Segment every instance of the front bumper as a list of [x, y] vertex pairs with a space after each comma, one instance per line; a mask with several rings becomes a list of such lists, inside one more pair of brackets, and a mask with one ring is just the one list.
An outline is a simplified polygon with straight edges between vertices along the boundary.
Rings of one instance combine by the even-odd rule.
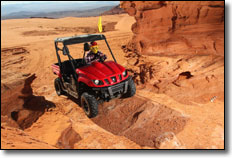
[[112, 86], [105, 87], [93, 88], [91, 89], [100, 95], [99, 96], [99, 97], [105, 100], [111, 100], [109, 99], [115, 98], [121, 95], [126, 93], [128, 89], [128, 86], [131, 79], [132, 81], [132, 77], [130, 75], [127, 79], [119, 83]]

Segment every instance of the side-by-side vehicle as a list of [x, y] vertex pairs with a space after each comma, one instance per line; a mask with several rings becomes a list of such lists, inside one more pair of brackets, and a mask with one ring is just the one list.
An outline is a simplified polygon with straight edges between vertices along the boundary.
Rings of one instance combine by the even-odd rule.
[[[116, 60], [110, 48], [105, 36], [102, 34], [89, 34], [87, 35], [82, 35], [70, 37], [59, 38], [55, 39], [55, 46], [58, 63], [53, 64], [52, 67], [54, 74], [58, 75], [54, 82], [55, 89], [58, 95], [68, 94], [80, 100], [81, 105], [83, 108], [87, 116], [91, 118], [97, 116], [98, 112], [98, 106], [101, 102], [110, 100], [117, 97], [130, 97], [136, 94], [136, 88], [131, 76], [130, 76], [125, 68], [116, 62]], [[86, 63], [85, 58], [86, 51], [90, 50], [88, 42], [98, 41], [99, 40], [104, 40], [111, 54], [114, 61], [107, 61], [99, 60], [101, 62], [95, 61], [90, 64]], [[68, 47], [70, 45], [79, 44], [83, 42], [84, 50], [83, 58], [78, 59], [74, 59], [70, 54]], [[63, 55], [68, 56], [68, 60], [62, 61], [60, 57], [61, 51]]]

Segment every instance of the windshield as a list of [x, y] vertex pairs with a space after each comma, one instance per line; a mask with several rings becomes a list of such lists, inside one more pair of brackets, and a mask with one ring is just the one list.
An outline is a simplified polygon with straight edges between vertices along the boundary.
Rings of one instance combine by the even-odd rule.
[[[83, 58], [84, 52], [84, 43], [80, 43], [82, 44], [77, 44], [69, 45], [67, 46], [69, 50], [70, 55], [75, 59], [78, 59]], [[114, 60], [107, 46], [107, 45], [104, 40], [100, 40], [96, 41], [98, 46], [98, 50], [107, 56], [106, 62], [107, 61], [114, 61]], [[63, 56], [62, 59], [63, 60], [67, 60], [68, 58], [67, 56]], [[85, 57], [86, 56], [89, 51], [86, 51]], [[88, 42], [89, 44], [91, 43], [89, 42]]]

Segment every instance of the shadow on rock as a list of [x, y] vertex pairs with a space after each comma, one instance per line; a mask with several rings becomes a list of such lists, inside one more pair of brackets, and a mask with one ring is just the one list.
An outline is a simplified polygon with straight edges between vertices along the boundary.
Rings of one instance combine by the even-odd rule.
[[53, 102], [46, 100], [44, 96], [37, 96], [33, 95], [33, 91], [31, 87], [31, 84], [36, 77], [35, 73], [24, 80], [23, 84], [21, 84], [10, 90], [9, 90], [3, 94], [1, 99], [2, 103], [2, 108], [4, 109], [1, 113], [2, 116], [6, 115], [9, 117], [7, 118], [12, 118], [18, 124], [21, 129], [25, 129], [31, 126], [38, 118], [44, 114], [44, 112], [50, 108], [54, 108], [56, 106]]

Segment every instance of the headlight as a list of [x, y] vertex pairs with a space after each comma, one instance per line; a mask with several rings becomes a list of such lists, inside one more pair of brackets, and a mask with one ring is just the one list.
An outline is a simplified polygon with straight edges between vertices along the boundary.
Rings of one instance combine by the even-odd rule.
[[94, 80], [94, 82], [97, 86], [99, 84], [99, 80]]
[[122, 73], [123, 77], [127, 76], [127, 70], [126, 70]]
[[95, 85], [103, 85], [103, 82], [100, 80], [92, 80]]

